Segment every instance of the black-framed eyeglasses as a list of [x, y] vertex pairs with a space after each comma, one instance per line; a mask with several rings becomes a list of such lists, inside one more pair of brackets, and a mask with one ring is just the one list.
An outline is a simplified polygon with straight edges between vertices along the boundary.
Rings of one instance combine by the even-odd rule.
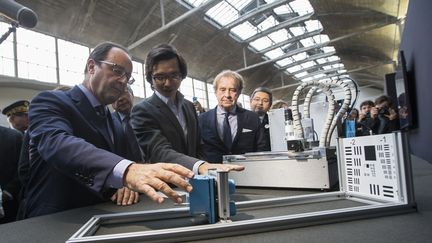
[[104, 63], [111, 66], [111, 69], [113, 73], [117, 76], [121, 78], [126, 78], [128, 84], [131, 85], [135, 82], [135, 80], [131, 75], [131, 73], [129, 73], [121, 66], [115, 63], [114, 63], [107, 61], [100, 60], [99, 62]]
[[172, 81], [180, 81], [182, 79], [182, 75], [179, 73], [173, 73], [169, 74], [157, 74], [152, 76], [153, 80], [159, 82], [163, 82], [168, 79]]

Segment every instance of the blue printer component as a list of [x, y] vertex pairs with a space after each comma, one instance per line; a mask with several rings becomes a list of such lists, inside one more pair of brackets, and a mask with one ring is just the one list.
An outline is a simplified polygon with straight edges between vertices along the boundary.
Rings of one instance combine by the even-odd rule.
[[[208, 222], [211, 224], [215, 223], [219, 221], [223, 222], [229, 220], [229, 217], [235, 215], [236, 211], [235, 202], [230, 199], [230, 195], [235, 192], [235, 184], [233, 180], [228, 180], [219, 184], [214, 176], [204, 175], [195, 175], [192, 179], [188, 180], [193, 187], [193, 189], [189, 196], [190, 214], [192, 215], [205, 214], [208, 218]], [[222, 192], [227, 193], [229, 194], [221, 196], [228, 199], [228, 203], [224, 200], [219, 200], [218, 194]], [[223, 187], [225, 183], [228, 184], [228, 190], [226, 191], [220, 188]], [[227, 207], [229, 208], [227, 211]]]

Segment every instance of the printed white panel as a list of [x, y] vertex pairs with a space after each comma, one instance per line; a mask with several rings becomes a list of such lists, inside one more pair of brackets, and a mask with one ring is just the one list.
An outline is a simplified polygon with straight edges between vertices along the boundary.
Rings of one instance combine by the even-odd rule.
[[399, 176], [395, 136], [392, 134], [383, 134], [379, 135], [367, 136], [341, 139], [342, 143], [340, 147], [342, 150], [345, 172], [346, 191], [357, 193], [375, 198], [399, 202], [400, 193], [398, 183]]

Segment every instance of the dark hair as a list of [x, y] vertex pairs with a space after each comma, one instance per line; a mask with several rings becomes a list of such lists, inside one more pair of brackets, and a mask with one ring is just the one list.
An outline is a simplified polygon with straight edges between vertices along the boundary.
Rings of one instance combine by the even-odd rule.
[[259, 87], [255, 89], [251, 95], [251, 99], [253, 99], [254, 95], [258, 92], [263, 92], [268, 94], [269, 96], [269, 103], [271, 107], [272, 103], [272, 92], [269, 88], [265, 87]]
[[368, 105], [372, 107], [376, 105], [375, 104], [374, 102], [370, 100], [365, 100], [367, 101], [363, 101], [360, 105], [360, 110], [361, 108], [362, 107]]
[[375, 103], [376, 105], [380, 104], [384, 102], [387, 102], [388, 103], [388, 107], [393, 107], [393, 103], [390, 97], [386, 95], [381, 95], [383, 96], [378, 96], [380, 97], [376, 98]]
[[160, 44], [153, 47], [149, 52], [146, 58], [145, 67], [145, 76], [148, 83], [153, 84], [152, 76], [153, 74], [153, 67], [161, 61], [169, 60], [175, 58], [177, 58], [178, 63], [181, 75], [182, 75], [182, 79], [186, 78], [187, 74], [187, 66], [186, 62], [183, 57], [179, 54], [174, 46], [167, 44]]
[[[87, 61], [91, 59], [95, 60], [98, 64], [100, 62], [98, 61], [104, 60], [108, 54], [109, 51], [113, 48], [118, 48], [124, 51], [130, 56], [130, 54], [128, 50], [123, 46], [122, 45], [111, 42], [102, 42], [96, 46], [90, 54], [87, 60]], [[87, 74], [87, 62], [85, 68], [84, 73]]]

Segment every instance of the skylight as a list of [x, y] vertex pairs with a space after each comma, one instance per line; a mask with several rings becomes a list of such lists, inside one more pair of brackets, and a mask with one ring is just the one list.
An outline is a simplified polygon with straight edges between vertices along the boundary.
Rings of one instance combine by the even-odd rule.
[[296, 12], [300, 14], [298, 15], [303, 15], [309, 13], [314, 12], [314, 10], [312, 6], [311, 5], [308, 0], [296, 0], [294, 1], [289, 3], [290, 7]]
[[280, 6], [276, 8], [273, 10], [276, 14], [281, 15], [291, 13], [293, 12], [291, 8], [287, 5], [286, 4], [281, 6]]
[[286, 29], [280, 29], [280, 30], [273, 32], [268, 35], [275, 43], [278, 43], [286, 40], [290, 38], [291, 36]]
[[286, 69], [289, 73], [293, 73], [298, 71], [302, 69], [302, 66], [301, 65], [297, 65]]
[[245, 22], [239, 25], [238, 25], [232, 29], [231, 28], [231, 32], [235, 34], [243, 40], [247, 39], [257, 33], [257, 30], [255, 26], [254, 26], [249, 22]]
[[[206, 13], [207, 16], [218, 24], [220, 28], [226, 26], [242, 17], [249, 16], [237, 24], [229, 27], [231, 35], [235, 39], [242, 42], [261, 33], [267, 33], [267, 30], [286, 22], [293, 18], [314, 13], [314, 9], [308, 0], [292, 0], [281, 3], [281, 5], [263, 12], [257, 12], [254, 16], [252, 13], [257, 9], [252, 9], [258, 5], [261, 7], [275, 2], [278, 0], [221, 0], [219, 3], [209, 9]], [[250, 49], [255, 51], [263, 56], [264, 59], [276, 59], [287, 53], [296, 49], [311, 47], [315, 49], [311, 55], [330, 53], [337, 52], [333, 46], [325, 46], [330, 40], [329, 36], [325, 34], [319, 34], [299, 40], [287, 41], [294, 37], [306, 35], [311, 32], [318, 33], [323, 30], [323, 26], [319, 20], [314, 20], [310, 19], [277, 30], [264, 36], [259, 36], [249, 43]], [[307, 71], [338, 69], [342, 69], [346, 72], [342, 63], [335, 63], [341, 59], [335, 55], [326, 58], [322, 58], [312, 61], [305, 61], [309, 56], [307, 52], [303, 52], [275, 62], [275, 66], [280, 68], [290, 65], [295, 65], [286, 69], [287, 74], [294, 74], [294, 78], [299, 79], [302, 77], [312, 75]], [[196, 7], [204, 3], [207, 0], [176, 0], [186, 2]], [[325, 73], [302, 79], [301, 81], [314, 80], [327, 76]], [[272, 50], [267, 51], [263, 54], [263, 50], [272, 49], [272, 46], [277, 47]]]
[[269, 37], [265, 36], [265, 37], [260, 38], [252, 42], [250, 42], [250, 45], [256, 49], [256, 50], [260, 51], [272, 45], [272, 42]]
[[310, 32], [316, 30], [321, 29], [323, 28], [321, 22], [318, 20], [309, 20], [304, 22], [305, 26], [305, 27], [309, 33]]
[[303, 72], [293, 75], [297, 78], [300, 78], [307, 75], [309, 73], [307, 72]]
[[270, 59], [274, 59], [284, 54], [284, 52], [279, 48], [277, 48], [275, 49], [265, 53], [264, 55], [270, 58]]
[[295, 61], [300, 61], [307, 58], [308, 56], [306, 52], [303, 52], [292, 56]]
[[290, 64], [294, 62], [290, 57], [286, 58], [285, 58], [276, 62], [278, 65], [282, 67]]
[[270, 28], [275, 26], [279, 24], [279, 22], [272, 16], [269, 17], [258, 25], [257, 27], [262, 31], [263, 31]]
[[309, 61], [307, 62], [306, 62], [300, 65], [304, 68], [308, 68], [316, 65], [317, 64], [313, 61]]
[[222, 26], [226, 26], [225, 25], [230, 23], [236, 19], [240, 17], [238, 10], [237, 10], [231, 5], [224, 1], [222, 1], [207, 11], [206, 14], [208, 16], [218, 23]]

